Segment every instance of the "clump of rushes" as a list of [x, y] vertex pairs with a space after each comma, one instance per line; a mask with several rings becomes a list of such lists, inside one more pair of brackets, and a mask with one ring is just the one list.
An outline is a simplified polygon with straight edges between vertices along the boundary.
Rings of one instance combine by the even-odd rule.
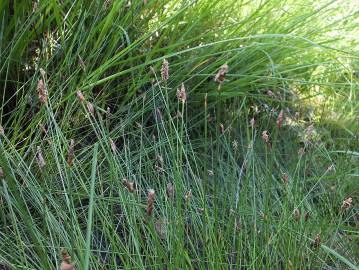
[[351, 208], [352, 204], [352, 199], [353, 198], [349, 197], [343, 201], [341, 208], [341, 212], [344, 212]]
[[135, 189], [134, 183], [129, 181], [128, 179], [124, 178], [123, 180], [123, 184], [127, 189], [130, 193], [134, 193]]
[[41, 78], [38, 82], [37, 88], [38, 90], [38, 96], [41, 103], [46, 105], [47, 104], [48, 94], [44, 81]]
[[283, 110], [281, 110], [278, 116], [277, 121], [277, 126], [279, 130], [282, 126], [284, 113], [283, 114]]
[[70, 167], [73, 165], [74, 155], [74, 151], [75, 143], [74, 139], [71, 139], [70, 142], [68, 151], [67, 162]]
[[155, 191], [152, 189], [151, 188], [148, 192], [147, 199], [147, 209], [146, 211], [148, 216], [152, 216], [154, 206], [155, 196]]
[[77, 94], [78, 99], [82, 102], [86, 101], [85, 100], [85, 98], [82, 92], [78, 90], [76, 94]]
[[115, 151], [116, 153], [117, 147], [113, 140], [111, 138], [109, 140], [111, 149], [114, 153]]
[[170, 182], [169, 182], [166, 187], [166, 193], [168, 197], [169, 198], [173, 198], [174, 196], [174, 187], [172, 183]]
[[62, 250], [61, 253], [62, 257], [62, 261], [60, 266], [60, 270], [75, 270], [75, 268], [73, 264], [71, 262], [71, 258], [68, 254], [66, 250]]
[[225, 65], [222, 65], [215, 76], [215, 77], [214, 81], [220, 84], [221, 84], [225, 81], [225, 77], [228, 72], [229, 68], [227, 64], [223, 64]]
[[0, 168], [0, 179], [4, 178], [4, 172], [1, 166]]
[[181, 85], [181, 87], [178, 91], [177, 89], [177, 96], [178, 100], [182, 102], [183, 103], [185, 103], [187, 98], [186, 91], [184, 84], [183, 82]]
[[161, 74], [162, 79], [163, 81], [167, 81], [169, 78], [169, 63], [165, 58], [162, 63]]
[[45, 159], [43, 158], [42, 151], [39, 145], [37, 148], [37, 155], [36, 153], [37, 162], [41, 170], [43, 170], [46, 165]]

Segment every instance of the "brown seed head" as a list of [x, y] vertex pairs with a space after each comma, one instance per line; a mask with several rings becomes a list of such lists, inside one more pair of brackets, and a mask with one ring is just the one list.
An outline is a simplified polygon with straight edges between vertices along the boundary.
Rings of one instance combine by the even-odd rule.
[[181, 87], [178, 91], [177, 89], [177, 96], [178, 100], [184, 103], [185, 103], [187, 98], [186, 91], [184, 84], [182, 82]]
[[162, 63], [161, 74], [162, 79], [163, 81], [167, 81], [169, 78], [169, 63], [165, 58]]
[[284, 115], [283, 110], [281, 110], [278, 116], [277, 121], [277, 126], [279, 130], [282, 126], [283, 120]]
[[342, 204], [341, 211], [344, 212], [348, 210], [348, 209], [352, 207], [352, 199], [353, 198], [349, 197], [348, 198], [344, 200]]
[[95, 112], [93, 104], [91, 102], [87, 102], [86, 106], [87, 105], [88, 112], [93, 116], [94, 116], [94, 112]]
[[38, 87], [38, 96], [41, 103], [46, 105], [47, 104], [48, 94], [44, 81], [41, 78], [38, 82], [37, 89]]
[[135, 189], [134, 183], [129, 181], [129, 180], [125, 178], [124, 180], [123, 178], [123, 183], [126, 188], [127, 188], [130, 193], [134, 193]]
[[148, 216], [152, 216], [154, 204], [155, 198], [155, 191], [152, 189], [151, 188], [148, 192], [147, 199], [147, 214]]
[[224, 82], [226, 74], [228, 73], [229, 68], [227, 64], [225, 64], [221, 66], [216, 75], [214, 81], [220, 84], [222, 84]]
[[321, 239], [320, 234], [317, 234], [314, 240], [313, 247], [315, 248], [319, 248], [321, 244]]
[[86, 101], [85, 100], [85, 98], [82, 92], [78, 90], [76, 94], [77, 94], [78, 99], [82, 102]]
[[288, 174], [287, 173], [283, 173], [282, 175], [282, 179], [284, 184], [288, 184], [289, 178]]
[[41, 148], [40, 147], [39, 145], [37, 148], [37, 156], [36, 154], [38, 164], [41, 170], [45, 168], [44, 167], [46, 166], [46, 163], [43, 157]]
[[255, 125], [255, 118], [251, 118], [250, 123], [250, 125], [253, 129]]
[[71, 258], [68, 254], [66, 250], [62, 250], [61, 253], [63, 258], [60, 266], [60, 270], [75, 270], [75, 268], [73, 264], [71, 262]]
[[70, 141], [68, 152], [67, 162], [70, 167], [73, 165], [74, 155], [74, 150], [75, 142], [72, 138]]
[[262, 132], [262, 139], [267, 143], [269, 143], [269, 138], [268, 131], [266, 130]]

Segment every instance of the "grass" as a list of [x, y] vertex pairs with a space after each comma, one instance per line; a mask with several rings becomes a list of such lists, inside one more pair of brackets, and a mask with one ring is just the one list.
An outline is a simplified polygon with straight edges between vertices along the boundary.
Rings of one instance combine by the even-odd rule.
[[[358, 176], [358, 42], [356, 38], [359, 6], [348, 1], [240, 1], [236, 0], [164, 1], [5, 1], [0, 2], [0, 100], [0, 122], [5, 131], [0, 137], [0, 166], [3, 172], [0, 190], [0, 269], [63, 269], [70, 264], [81, 269], [358, 269]], [[220, 85], [213, 79], [223, 64], [228, 64], [229, 71]], [[38, 82], [42, 79], [47, 91], [45, 104], [38, 98]], [[169, 61], [169, 80], [163, 80], [160, 69], [164, 59]], [[155, 192], [153, 211], [149, 216], [148, 192], [152, 188]], [[176, 97], [183, 82], [187, 98], [184, 102]], [[343, 200], [353, 198], [352, 206], [342, 212]], [[282, 126], [277, 123], [281, 110], [284, 115]], [[173, 185], [173, 196], [168, 193], [168, 184]], [[70, 141], [75, 140], [73, 156]], [[84, 95], [82, 100], [77, 96], [78, 90]], [[266, 130], [268, 143], [262, 138]]]

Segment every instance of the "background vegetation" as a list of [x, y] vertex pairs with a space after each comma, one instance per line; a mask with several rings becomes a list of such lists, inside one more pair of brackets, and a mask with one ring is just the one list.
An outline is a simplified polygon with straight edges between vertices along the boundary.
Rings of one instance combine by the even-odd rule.
[[[0, 1], [0, 178], [0, 269], [127, 269], [359, 269], [358, 201], [359, 157], [358, 45], [359, 5], [354, 1], [265, 0], [261, 1], [221, 0], [75, 1], [71, 0], [20, 1]], [[213, 79], [225, 63], [229, 70], [220, 84]], [[169, 79], [163, 69], [164, 59], [169, 62]], [[152, 188], [155, 193], [152, 213]]]

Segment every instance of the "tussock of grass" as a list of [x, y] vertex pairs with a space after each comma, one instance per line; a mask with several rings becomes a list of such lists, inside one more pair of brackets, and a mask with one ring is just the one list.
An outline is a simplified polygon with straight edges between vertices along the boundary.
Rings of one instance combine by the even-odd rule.
[[358, 109], [357, 42], [355, 38], [359, 8], [348, 1], [250, 1], [150, 1], [16, 1], [0, 2], [1, 101], [0, 112], [0, 268], [21, 269], [146, 269], [358, 269], [358, 189], [356, 184], [358, 177]]

